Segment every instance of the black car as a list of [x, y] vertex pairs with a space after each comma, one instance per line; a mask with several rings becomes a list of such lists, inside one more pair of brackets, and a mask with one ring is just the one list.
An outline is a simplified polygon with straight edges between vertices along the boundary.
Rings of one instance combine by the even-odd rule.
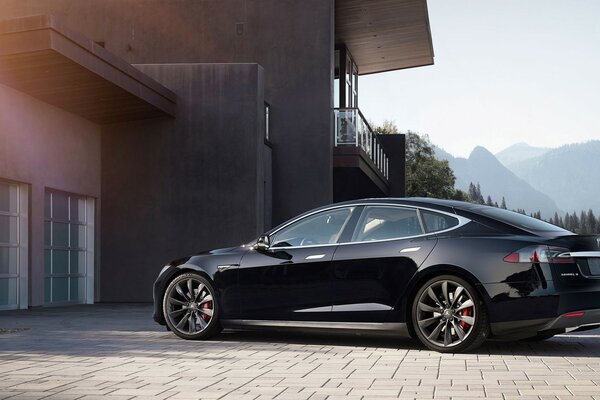
[[238, 247], [215, 250], [176, 260], [163, 268], [154, 285], [154, 319], [184, 339], [206, 339], [226, 328], [246, 329], [251, 328], [349, 330], [353, 333], [379, 333], [416, 337], [429, 348], [442, 352], [458, 352], [475, 348], [488, 337], [541, 340], [566, 331], [596, 327], [600, 322], [600, 236], [581, 236], [534, 218], [498, 208], [461, 202], [424, 198], [386, 199], [361, 200], [336, 204], [309, 211], [273, 229], [252, 242]]

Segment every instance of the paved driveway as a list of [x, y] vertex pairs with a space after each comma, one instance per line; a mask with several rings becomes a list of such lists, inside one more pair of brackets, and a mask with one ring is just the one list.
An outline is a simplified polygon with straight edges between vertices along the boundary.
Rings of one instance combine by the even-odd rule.
[[182, 341], [152, 322], [149, 305], [95, 305], [16, 312], [0, 312], [0, 398], [97, 399], [215, 399], [381, 399], [385, 398], [462, 399], [473, 397], [501, 399], [600, 399], [600, 331], [561, 336], [539, 344], [490, 342], [474, 354], [442, 355], [426, 350], [415, 342], [407, 340], [319, 335], [227, 332], [208, 342]]

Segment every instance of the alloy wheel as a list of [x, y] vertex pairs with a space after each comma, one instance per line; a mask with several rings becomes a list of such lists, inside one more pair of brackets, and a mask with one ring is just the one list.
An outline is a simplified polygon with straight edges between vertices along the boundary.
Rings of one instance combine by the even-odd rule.
[[176, 330], [185, 335], [195, 335], [205, 330], [212, 321], [215, 309], [214, 299], [209, 287], [199, 280], [193, 277], [188, 276], [171, 286], [166, 298], [166, 313], [171, 326]]
[[478, 318], [473, 295], [462, 285], [452, 280], [445, 279], [434, 282], [422, 291], [416, 306], [416, 316], [417, 328], [425, 339], [434, 345], [447, 348], [456, 346], [464, 342], [471, 333]]

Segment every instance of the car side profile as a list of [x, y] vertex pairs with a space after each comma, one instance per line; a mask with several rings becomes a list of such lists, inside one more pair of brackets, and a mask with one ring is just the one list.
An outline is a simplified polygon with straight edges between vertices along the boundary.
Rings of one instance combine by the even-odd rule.
[[284, 223], [245, 245], [205, 252], [173, 261], [162, 269], [154, 285], [154, 320], [184, 339], [208, 339], [225, 328], [246, 329], [289, 329], [345, 331], [357, 334], [384, 334], [417, 338], [428, 348], [441, 352], [461, 352], [476, 348], [488, 338], [543, 340], [565, 331], [589, 329], [600, 325], [600, 236], [580, 236], [540, 220], [502, 209], [464, 202], [423, 198], [384, 198], [344, 202], [312, 210]]

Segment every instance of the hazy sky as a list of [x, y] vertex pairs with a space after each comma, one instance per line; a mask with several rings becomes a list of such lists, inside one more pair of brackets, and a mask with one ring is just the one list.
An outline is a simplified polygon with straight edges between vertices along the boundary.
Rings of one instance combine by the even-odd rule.
[[482, 145], [495, 153], [517, 142], [526, 142], [532, 145], [548, 147], [600, 138], [600, 0], [428, 0], [429, 13], [435, 57], [433, 66], [362, 76], [359, 82], [359, 105], [367, 119], [380, 123], [386, 119], [395, 120], [399, 128], [429, 134], [431, 141], [457, 156], [467, 156], [476, 145]]

